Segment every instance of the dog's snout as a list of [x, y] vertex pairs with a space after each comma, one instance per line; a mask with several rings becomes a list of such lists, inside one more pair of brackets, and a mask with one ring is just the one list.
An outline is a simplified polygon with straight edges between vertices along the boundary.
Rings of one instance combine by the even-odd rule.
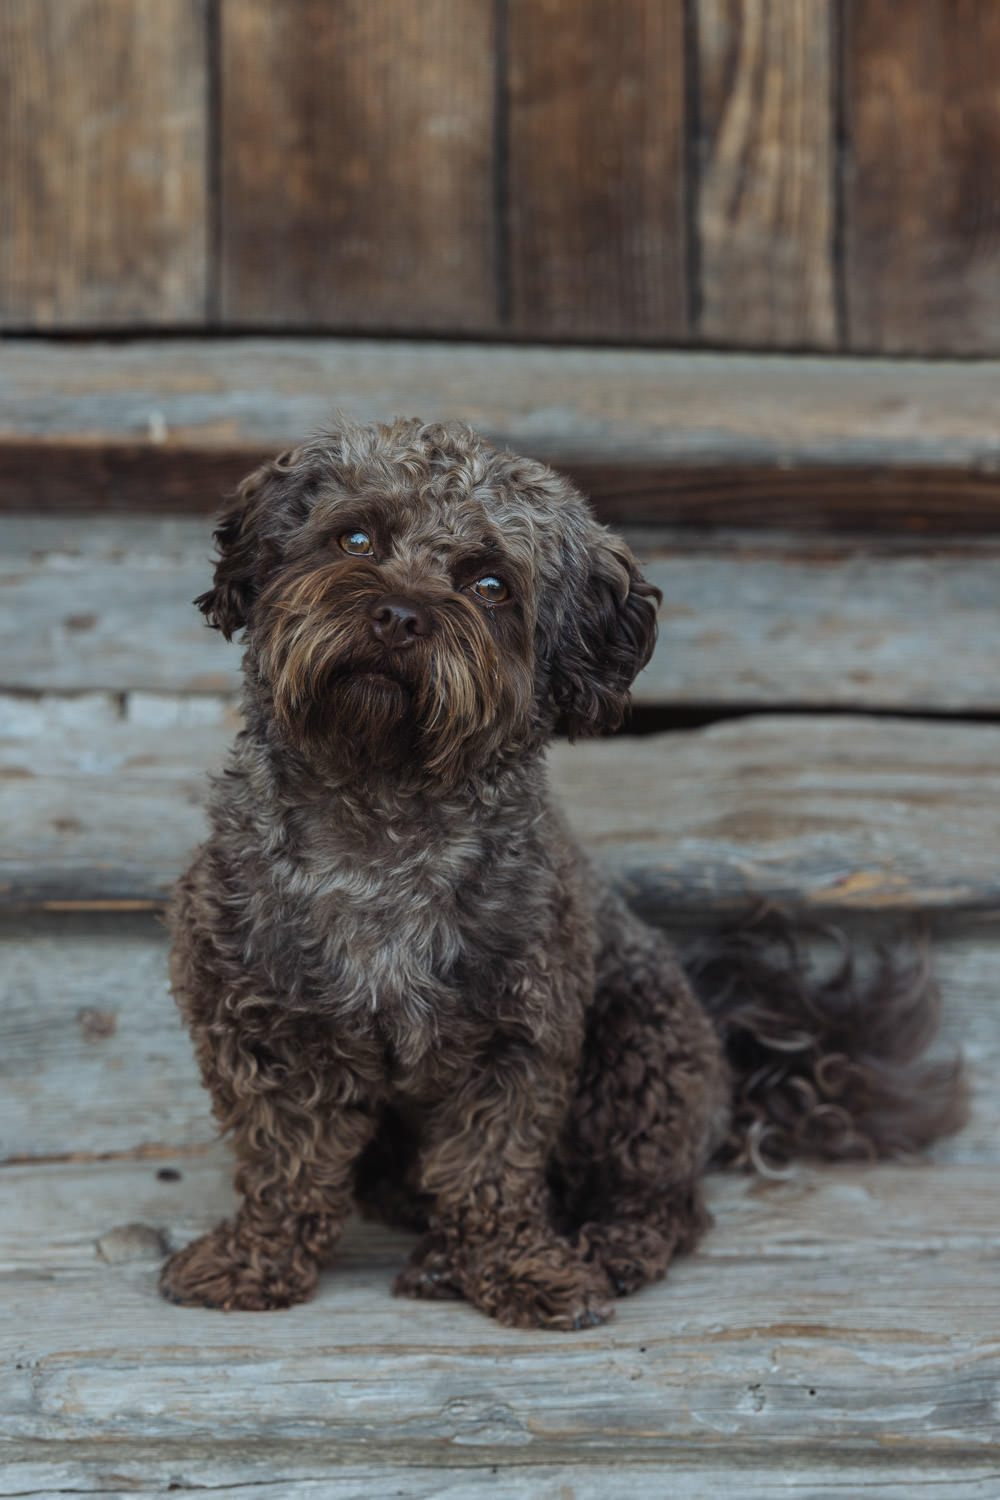
[[374, 634], [387, 646], [395, 649], [410, 646], [417, 638], [431, 634], [431, 618], [428, 610], [422, 605], [411, 599], [398, 595], [385, 595], [375, 601], [369, 612]]

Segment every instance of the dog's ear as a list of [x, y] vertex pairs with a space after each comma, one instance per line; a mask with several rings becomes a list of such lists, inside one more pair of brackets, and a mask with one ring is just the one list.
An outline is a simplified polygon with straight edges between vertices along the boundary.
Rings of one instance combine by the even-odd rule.
[[221, 631], [227, 640], [246, 624], [250, 607], [257, 592], [261, 565], [262, 518], [277, 497], [294, 462], [295, 454], [284, 454], [254, 471], [240, 483], [233, 497], [221, 513], [213, 534], [218, 551], [212, 588], [194, 600], [209, 625]]
[[582, 588], [570, 602], [552, 663], [551, 679], [553, 698], [570, 739], [610, 732], [621, 725], [629, 708], [631, 683], [653, 654], [657, 632], [657, 609], [662, 597], [659, 590], [645, 580], [625, 542], [610, 533], [604, 533], [590, 551], [588, 575]]

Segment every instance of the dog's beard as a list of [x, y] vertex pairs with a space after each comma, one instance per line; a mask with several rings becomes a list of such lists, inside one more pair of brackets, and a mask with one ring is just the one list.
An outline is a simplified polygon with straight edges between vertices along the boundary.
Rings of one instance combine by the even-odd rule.
[[397, 770], [412, 766], [448, 785], [462, 779], [527, 730], [533, 699], [532, 671], [520, 651], [501, 650], [479, 606], [453, 593], [429, 605], [433, 629], [402, 650], [386, 650], [372, 632], [367, 612], [382, 591], [363, 570], [346, 579], [341, 568], [322, 568], [296, 578], [279, 580], [260, 599], [260, 663], [272, 689], [275, 716], [283, 735], [306, 753], [351, 769]]

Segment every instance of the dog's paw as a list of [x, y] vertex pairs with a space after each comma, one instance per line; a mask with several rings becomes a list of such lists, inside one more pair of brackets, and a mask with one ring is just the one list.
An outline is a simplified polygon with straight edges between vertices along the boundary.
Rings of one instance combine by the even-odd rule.
[[472, 1303], [507, 1327], [577, 1331], [597, 1326], [615, 1316], [608, 1282], [601, 1269], [585, 1263], [567, 1242], [551, 1237], [532, 1244], [493, 1245], [473, 1255], [463, 1278], [463, 1293]]
[[587, 1330], [614, 1318], [614, 1306], [608, 1299], [608, 1285], [605, 1278], [596, 1279], [581, 1275], [571, 1280], [563, 1277], [550, 1281], [539, 1280], [530, 1275], [507, 1279], [490, 1288], [482, 1299], [474, 1292], [470, 1299], [506, 1327], [545, 1329], [566, 1332]]
[[406, 1265], [396, 1278], [393, 1287], [394, 1295], [430, 1300], [456, 1299], [462, 1296], [461, 1286], [451, 1257], [441, 1239], [433, 1233], [428, 1233], [411, 1252]]
[[309, 1300], [315, 1293], [319, 1273], [316, 1264], [295, 1247], [275, 1249], [267, 1245], [245, 1242], [225, 1223], [171, 1256], [163, 1267], [158, 1285], [162, 1296], [175, 1304], [219, 1309], [259, 1311], [284, 1308]]
[[618, 1223], [585, 1225], [578, 1235], [577, 1244], [588, 1263], [601, 1270], [618, 1296], [624, 1296], [664, 1276], [671, 1259], [675, 1241], [655, 1229], [634, 1221], [623, 1221]]

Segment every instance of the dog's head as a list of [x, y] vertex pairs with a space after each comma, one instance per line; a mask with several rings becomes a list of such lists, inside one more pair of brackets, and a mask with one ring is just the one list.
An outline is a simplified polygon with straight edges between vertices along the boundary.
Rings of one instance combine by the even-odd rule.
[[212, 589], [195, 602], [226, 638], [245, 625], [249, 670], [269, 701], [280, 732], [308, 754], [369, 766], [415, 766], [446, 783], [544, 742], [560, 719], [572, 737], [617, 728], [627, 711], [630, 684], [653, 650], [658, 592], [642, 579], [626, 545], [595, 522], [582, 498], [567, 481], [542, 464], [497, 449], [468, 429], [413, 421], [364, 427], [343, 423], [339, 431], [269, 462], [246, 479], [214, 532], [220, 553]]

